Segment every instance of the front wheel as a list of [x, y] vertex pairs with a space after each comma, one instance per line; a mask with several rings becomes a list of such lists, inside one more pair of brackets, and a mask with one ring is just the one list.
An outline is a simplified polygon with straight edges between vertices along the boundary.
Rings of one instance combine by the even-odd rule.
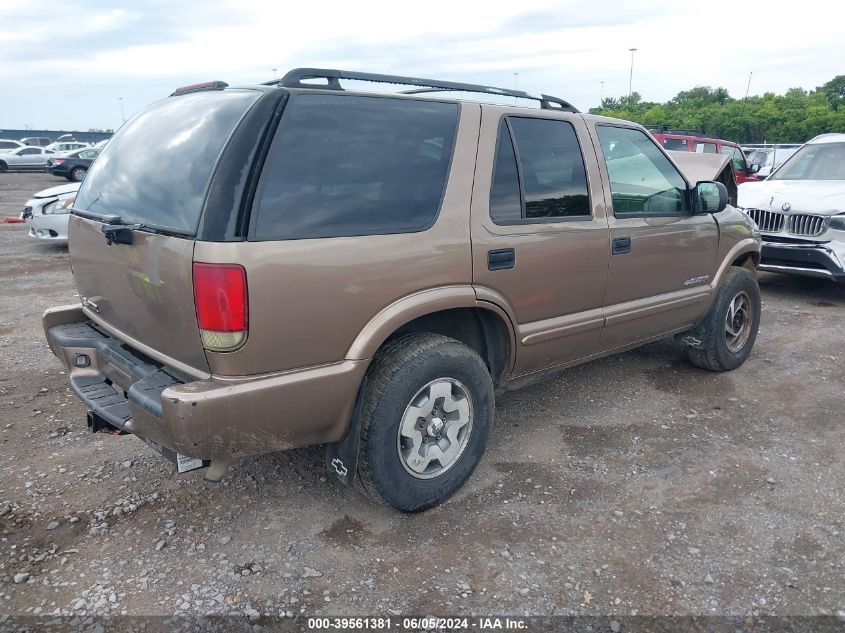
[[8, 168], [6, 163], [4, 161], [0, 161], [0, 173], [4, 173], [6, 172]]
[[444, 336], [426, 333], [417, 333], [401, 337], [387, 343], [377, 355], [369, 372], [368, 386], [363, 396], [361, 447], [357, 480], [369, 496], [403, 512], [417, 512], [441, 503], [453, 495], [469, 478], [483, 455], [494, 414], [494, 394], [491, 376], [484, 362], [476, 352], [458, 341]]
[[698, 325], [684, 337], [689, 343], [688, 355], [691, 362], [696, 366], [713, 371], [721, 372], [733, 370], [742, 365], [749, 355], [755, 342], [759, 326], [761, 310], [761, 295], [756, 277], [746, 268], [730, 267], [727, 271], [709, 311]]

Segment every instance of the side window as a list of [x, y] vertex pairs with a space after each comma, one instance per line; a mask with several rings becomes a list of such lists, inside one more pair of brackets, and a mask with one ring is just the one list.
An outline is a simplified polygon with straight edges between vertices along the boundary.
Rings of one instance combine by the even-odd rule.
[[686, 182], [667, 158], [645, 133], [637, 129], [604, 125], [598, 125], [597, 130], [609, 176], [613, 208], [615, 216], [635, 214], [687, 214], [689, 207]]
[[25, 149], [19, 152], [19, 155], [32, 155], [41, 154], [41, 150], [32, 148], [30, 149]]
[[725, 152], [731, 156], [731, 158], [735, 172], [743, 172], [747, 171], [747, 166], [745, 158], [742, 152], [738, 147], [728, 146], [724, 146]]
[[585, 166], [574, 128], [566, 121], [521, 117], [506, 117], [500, 125], [490, 204], [491, 219], [498, 223], [590, 217], [591, 213]]
[[715, 143], [703, 142], [696, 142], [695, 147], [695, 153], [717, 153], [717, 147]]
[[253, 237], [260, 240], [318, 238], [422, 231], [430, 227], [438, 214], [446, 183], [457, 128], [458, 104], [346, 95], [305, 94], [294, 97], [286, 108], [269, 152], [261, 178]]
[[502, 118], [499, 128], [496, 156], [490, 200], [490, 216], [496, 222], [512, 222], [521, 220], [523, 216], [518, 170], [515, 153], [506, 119]]

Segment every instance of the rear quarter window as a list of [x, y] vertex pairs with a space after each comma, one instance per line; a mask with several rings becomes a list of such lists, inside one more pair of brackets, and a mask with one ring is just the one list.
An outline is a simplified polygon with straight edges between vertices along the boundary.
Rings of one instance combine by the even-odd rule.
[[260, 181], [251, 236], [254, 240], [276, 240], [416, 232], [429, 228], [436, 220], [445, 187], [456, 134], [459, 108], [457, 104], [381, 97], [300, 94], [294, 97], [286, 109], [270, 149]]

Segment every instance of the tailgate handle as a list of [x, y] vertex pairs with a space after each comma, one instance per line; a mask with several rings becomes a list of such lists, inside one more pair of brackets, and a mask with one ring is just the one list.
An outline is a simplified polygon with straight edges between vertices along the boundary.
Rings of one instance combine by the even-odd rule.
[[631, 237], [620, 237], [618, 238], [614, 238], [612, 242], [612, 254], [615, 255], [630, 253], [631, 251]]
[[508, 249], [504, 249], [492, 250], [488, 252], [488, 269], [492, 271], [498, 270], [513, 269], [515, 266], [515, 251], [512, 247]]

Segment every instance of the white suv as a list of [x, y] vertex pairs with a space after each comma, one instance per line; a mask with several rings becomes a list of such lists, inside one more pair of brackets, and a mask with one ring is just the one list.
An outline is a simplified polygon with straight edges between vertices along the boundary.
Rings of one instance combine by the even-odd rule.
[[763, 238], [762, 258], [758, 269], [763, 270], [821, 277], [845, 283], [845, 134], [825, 134], [816, 137], [802, 147], [782, 165], [766, 181], [745, 183], [739, 186], [738, 205], [757, 223]]

